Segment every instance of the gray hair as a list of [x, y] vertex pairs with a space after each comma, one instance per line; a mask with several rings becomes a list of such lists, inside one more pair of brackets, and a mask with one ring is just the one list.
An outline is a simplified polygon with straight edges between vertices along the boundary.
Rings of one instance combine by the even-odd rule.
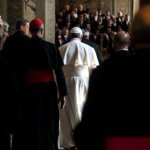
[[4, 27], [9, 28], [9, 24], [5, 21], [3, 21], [3, 27], [6, 28]]

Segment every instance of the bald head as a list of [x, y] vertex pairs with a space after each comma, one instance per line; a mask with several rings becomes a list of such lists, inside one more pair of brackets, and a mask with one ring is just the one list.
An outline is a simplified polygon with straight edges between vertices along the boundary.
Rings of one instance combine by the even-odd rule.
[[135, 44], [149, 44], [150, 42], [150, 5], [146, 5], [148, 6], [145, 6], [138, 11], [134, 19], [133, 24], [131, 31], [132, 42]]
[[118, 32], [115, 36], [114, 41], [114, 47], [116, 50], [121, 49], [119, 50], [124, 49], [128, 49], [129, 44], [130, 40], [129, 34], [123, 31]]

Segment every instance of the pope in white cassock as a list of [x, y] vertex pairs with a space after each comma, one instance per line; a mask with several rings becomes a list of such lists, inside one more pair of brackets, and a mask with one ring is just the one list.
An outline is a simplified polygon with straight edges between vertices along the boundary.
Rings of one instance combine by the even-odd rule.
[[99, 65], [99, 63], [94, 49], [91, 47], [81, 42], [82, 36], [82, 30], [78, 27], [73, 27], [70, 32], [71, 38], [72, 40], [68, 43], [64, 45], [59, 48], [64, 64], [64, 72], [66, 80], [67, 86], [68, 94], [66, 98], [66, 105], [64, 109], [60, 111], [60, 131], [59, 146], [63, 148], [68, 148], [68, 149], [75, 146], [75, 144], [72, 137], [72, 132], [74, 128], [79, 122], [81, 120], [83, 107], [86, 99], [86, 97], [88, 90], [89, 77], [92, 70], [94, 68]]

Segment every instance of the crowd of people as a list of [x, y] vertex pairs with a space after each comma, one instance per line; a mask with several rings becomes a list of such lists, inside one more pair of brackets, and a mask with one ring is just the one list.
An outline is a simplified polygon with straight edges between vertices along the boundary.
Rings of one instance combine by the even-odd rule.
[[149, 104], [148, 106], [150, 75], [149, 71], [150, 63], [150, 42], [149, 38], [150, 32], [150, 21], [149, 16], [150, 10], [150, 6], [145, 6], [138, 11], [131, 27], [131, 22], [128, 15], [124, 16], [120, 11], [117, 17], [111, 15], [109, 11], [105, 14], [100, 10], [91, 11], [88, 9], [84, 10], [82, 5], [71, 10], [69, 5], [67, 4], [62, 12], [58, 12], [56, 19], [56, 44], [43, 40], [44, 30], [44, 24], [42, 20], [38, 18], [28, 21], [24, 19], [19, 19], [16, 23], [16, 31], [11, 35], [8, 34], [9, 25], [0, 18], [0, 44], [1, 48], [0, 55], [0, 68], [1, 72], [0, 77], [0, 100], [0, 114], [2, 127], [0, 131], [3, 137], [0, 141], [0, 149], [5, 150], [10, 150], [10, 135], [13, 135], [12, 150], [58, 150], [58, 148], [62, 148], [66, 150], [97, 150], [104, 149], [106, 145], [106, 138], [111, 136], [136, 137], [150, 136], [149, 111]]
[[101, 10], [95, 10], [85, 9], [82, 4], [75, 8], [71, 8], [69, 4], [65, 5], [63, 10], [56, 13], [56, 44], [58, 47], [68, 42], [69, 40], [69, 32], [72, 27], [77, 26], [81, 28], [83, 32], [83, 36], [88, 37], [90, 41], [91, 42], [96, 44], [100, 46], [100, 50], [105, 60], [109, 57], [110, 52], [105, 49], [111, 49], [112, 47], [112, 41], [114, 37], [117, 32], [122, 30], [126, 32], [130, 30], [132, 23], [131, 25], [131, 20], [129, 15], [127, 14], [123, 14], [122, 12], [118, 12], [118, 16], [112, 15], [110, 11], [104, 12]]
[[[117, 150], [122, 149], [133, 149], [137, 150], [148, 149], [150, 148], [149, 142], [150, 130], [149, 114], [150, 116], [149, 107], [149, 88], [147, 88], [150, 83], [150, 75], [149, 71], [150, 65], [150, 37], [149, 39], [150, 31], [150, 20], [149, 16], [150, 10], [150, 5], [145, 5], [139, 10], [135, 16], [132, 27], [131, 32], [130, 38], [133, 46], [132, 53], [127, 53], [129, 39], [128, 35], [123, 35], [120, 31], [115, 38], [115, 45], [117, 44], [119, 46], [115, 47], [115, 53], [99, 67], [96, 68], [93, 72], [90, 79], [89, 88], [86, 104], [83, 113], [82, 121], [77, 127], [74, 135], [77, 146], [80, 150], [95, 149], [108, 149], [112, 150], [113, 149]], [[106, 139], [113, 139], [112, 142], [106, 143], [109, 141]]]

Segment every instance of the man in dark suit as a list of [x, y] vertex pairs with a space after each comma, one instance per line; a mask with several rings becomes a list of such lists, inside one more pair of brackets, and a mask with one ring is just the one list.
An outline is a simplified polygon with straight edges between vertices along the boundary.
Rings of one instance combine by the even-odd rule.
[[124, 17], [122, 12], [118, 12], [118, 18], [117, 16], [116, 21], [118, 28], [120, 25], [121, 29], [124, 21]]
[[[16, 24], [16, 32], [10, 36], [9, 36], [5, 42], [2, 50], [0, 54], [1, 59], [6, 63], [4, 63], [2, 64], [6, 66], [2, 68], [4, 69], [5, 67], [4, 73], [2, 70], [1, 76], [3, 76], [4, 77], [0, 79], [2, 80], [1, 86], [5, 88], [1, 91], [3, 93], [0, 95], [6, 95], [5, 98], [5, 105], [6, 103], [8, 107], [1, 105], [3, 109], [6, 108], [5, 112], [9, 111], [7, 112], [5, 120], [6, 122], [8, 117], [9, 127], [10, 125], [12, 129], [11, 133], [9, 130], [9, 134], [15, 134], [14, 128], [16, 125], [18, 121], [17, 120], [18, 114], [17, 114], [20, 109], [20, 106], [22, 102], [22, 97], [18, 97], [19, 99], [19, 101], [14, 101], [13, 103], [13, 99], [14, 99], [11, 92], [9, 88], [13, 88], [11, 87], [9, 87], [10, 82], [8, 78], [11, 77], [17, 86], [17, 89], [20, 94], [21, 94], [23, 85], [23, 77], [22, 75], [23, 67], [22, 63], [24, 59], [24, 53], [27, 49], [27, 46], [29, 41], [29, 37], [27, 36], [29, 31], [29, 23], [28, 21], [23, 19], [19, 19]], [[6, 71], [6, 76], [4, 75], [5, 73]], [[12, 121], [13, 123], [13, 128], [12, 125]], [[10, 73], [10, 74], [7, 73], [11, 72]], [[14, 77], [15, 79], [15, 80], [13, 79]], [[6, 85], [3, 84], [6, 83]], [[8, 70], [10, 69], [11, 71]], [[15, 109], [15, 114], [14, 112]], [[12, 119], [11, 121], [9, 120]], [[7, 82], [6, 81], [7, 78]], [[13, 117], [12, 115], [13, 113]]]
[[[110, 64], [114, 63], [116, 65], [120, 65], [121, 68], [122, 66], [126, 61], [128, 61], [130, 57], [129, 47], [130, 41], [130, 39], [129, 34], [124, 31], [121, 31], [119, 32], [115, 35], [114, 40], [112, 44], [113, 48], [111, 49], [111, 53], [109, 58], [103, 63], [105, 64], [110, 63]], [[121, 63], [123, 62], [123, 64]]]
[[81, 123], [78, 126], [75, 131], [75, 139], [78, 146], [81, 150], [92, 149], [100, 150], [105, 144], [103, 140], [107, 137], [112, 136], [150, 136], [150, 128], [149, 117], [150, 113], [149, 108], [149, 103], [148, 101], [150, 97], [149, 92], [150, 79], [150, 75], [149, 71], [150, 65], [150, 39], [148, 38], [150, 34], [150, 21], [149, 16], [150, 10], [150, 6], [146, 6], [138, 12], [136, 16], [133, 24], [132, 35], [132, 41], [135, 47], [134, 51], [134, 55], [127, 61], [123, 59], [120, 66], [120, 61], [113, 62], [110, 61], [108, 65], [103, 65], [95, 70], [92, 75], [90, 80], [86, 106], [85, 106]]
[[130, 18], [130, 16], [129, 15], [125, 15], [125, 18], [122, 25], [122, 29], [126, 32], [130, 31], [129, 30], [129, 27], [131, 23]]
[[23, 67], [22, 65], [24, 57], [24, 53], [27, 49], [27, 46], [30, 38], [28, 37], [29, 29], [29, 23], [28, 21], [23, 19], [19, 19], [16, 24], [16, 32], [10, 36], [9, 36], [4, 44], [3, 49], [0, 54], [3, 59], [10, 65], [15, 73], [16, 78], [17, 82], [17, 83], [21, 88], [22, 83], [21, 83], [23, 79], [22, 78], [22, 71]]
[[82, 42], [94, 48], [95, 51], [100, 65], [103, 61], [103, 59], [101, 55], [99, 45], [90, 41], [89, 38], [90, 34], [89, 36], [90, 33], [87, 31], [86, 30], [83, 34], [83, 37]]

